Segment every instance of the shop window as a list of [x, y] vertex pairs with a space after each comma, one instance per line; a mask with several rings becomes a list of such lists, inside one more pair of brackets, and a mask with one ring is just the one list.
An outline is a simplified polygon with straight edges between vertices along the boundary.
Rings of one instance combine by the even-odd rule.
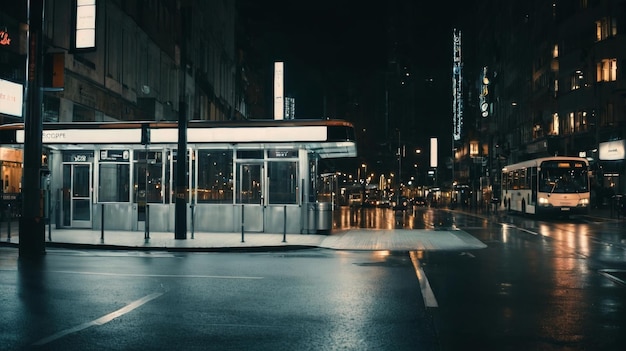
[[197, 183], [197, 203], [233, 203], [233, 152], [230, 150], [198, 150]]
[[296, 204], [297, 202], [298, 187], [297, 166], [297, 162], [269, 162], [268, 165], [269, 189], [269, 204]]
[[99, 170], [99, 202], [128, 202], [130, 194], [130, 168], [129, 164], [101, 163]]
[[262, 165], [253, 163], [249, 164], [242, 164], [244, 163], [238, 165], [237, 180], [237, 195], [236, 202], [239, 204], [262, 204], [262, 188], [261, 184]]
[[101, 150], [99, 153], [99, 182], [98, 186], [99, 202], [128, 202], [130, 199], [130, 165], [129, 150]]
[[161, 151], [135, 151], [134, 156], [134, 174], [133, 178], [134, 202], [139, 203], [163, 203], [163, 157]]

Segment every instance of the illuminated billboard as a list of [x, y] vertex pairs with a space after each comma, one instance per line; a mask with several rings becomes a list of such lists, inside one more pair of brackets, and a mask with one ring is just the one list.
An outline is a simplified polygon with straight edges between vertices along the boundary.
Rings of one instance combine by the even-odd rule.
[[22, 117], [23, 95], [23, 85], [0, 79], [0, 113], [20, 117]]
[[76, 23], [75, 44], [77, 49], [89, 49], [95, 47], [96, 35], [96, 0], [77, 0], [76, 5]]

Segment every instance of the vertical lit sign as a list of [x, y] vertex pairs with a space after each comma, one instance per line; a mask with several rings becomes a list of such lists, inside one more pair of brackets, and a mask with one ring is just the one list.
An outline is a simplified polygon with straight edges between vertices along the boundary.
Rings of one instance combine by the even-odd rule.
[[282, 120], [284, 117], [284, 99], [283, 95], [284, 91], [284, 87], [283, 83], [284, 79], [284, 62], [275, 62], [274, 73], [274, 120]]
[[463, 121], [463, 109], [462, 80], [462, 69], [461, 46], [461, 32], [454, 28], [453, 43], [453, 137], [454, 141], [460, 140]]
[[431, 138], [430, 141], [430, 167], [435, 168], [438, 166], [438, 155], [437, 151], [438, 145], [437, 138]]
[[96, 31], [96, 0], [77, 0], [76, 5], [76, 34], [75, 44], [77, 49], [86, 49], [95, 47]]
[[0, 113], [11, 115], [19, 117], [22, 117], [23, 95], [23, 85], [0, 79]]
[[295, 98], [291, 97], [286, 97], [284, 98], [285, 102], [284, 118], [287, 119], [295, 119]]
[[484, 118], [488, 117], [490, 113], [489, 92], [489, 88], [490, 82], [488, 72], [488, 68], [485, 66], [482, 71], [481, 90], [479, 96], [479, 103], [481, 115]]

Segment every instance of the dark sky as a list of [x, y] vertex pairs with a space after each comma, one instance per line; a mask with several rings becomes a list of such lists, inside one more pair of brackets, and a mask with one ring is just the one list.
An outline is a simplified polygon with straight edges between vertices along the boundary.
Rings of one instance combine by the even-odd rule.
[[267, 32], [252, 34], [257, 36], [282, 34], [282, 39], [275, 37], [276, 53], [286, 59], [301, 60], [317, 67], [364, 68], [368, 69], [384, 67], [387, 57], [387, 52], [390, 45], [388, 32], [393, 31], [392, 26], [403, 36], [410, 32], [411, 42], [398, 43], [407, 49], [416, 61], [427, 66], [440, 65], [442, 60], [450, 61], [452, 28], [460, 26], [465, 20], [472, 7], [473, 0], [465, 0], [453, 5], [449, 2], [441, 1], [391, 0], [379, 2], [356, 0], [323, 0], [309, 1], [265, 0], [240, 0], [241, 16], [257, 23], [259, 30]]
[[315, 1], [255, 0], [239, 0], [246, 5], [242, 15], [257, 23], [259, 29], [266, 33], [251, 33], [256, 37], [266, 37], [274, 46], [275, 58], [290, 61], [296, 61], [319, 68], [349, 68], [353, 67], [374, 68], [385, 64], [386, 54], [386, 42], [385, 19], [381, 17], [380, 7], [364, 6], [367, 2], [351, 0], [337, 1], [319, 0]]
[[460, 28], [469, 20], [474, 0], [466, 0], [453, 5], [444, 1], [391, 0], [376, 2], [359, 0], [323, 0], [309, 1], [265, 0], [239, 0], [242, 19], [252, 25], [251, 40], [263, 42], [269, 50], [263, 53], [266, 62], [285, 61], [285, 92], [296, 96], [296, 118], [318, 118], [322, 113], [323, 99], [317, 94], [320, 81], [334, 77], [338, 80], [344, 80], [348, 77], [366, 77], [386, 69], [392, 48], [396, 48], [397, 55], [408, 65], [417, 84], [421, 84], [424, 92], [415, 102], [421, 114], [416, 118], [424, 118], [421, 129], [425, 136], [443, 136], [451, 139], [452, 74], [452, 38], [453, 28]]

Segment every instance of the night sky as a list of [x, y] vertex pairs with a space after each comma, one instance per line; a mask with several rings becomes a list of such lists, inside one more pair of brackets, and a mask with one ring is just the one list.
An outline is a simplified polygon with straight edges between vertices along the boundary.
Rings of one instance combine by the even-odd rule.
[[[319, 118], [323, 115], [329, 84], [347, 91], [358, 91], [358, 86], [368, 84], [376, 74], [380, 74], [387, 69], [390, 55], [394, 47], [397, 54], [409, 68], [415, 80], [418, 93], [415, 103], [418, 107], [418, 126], [416, 139], [426, 140], [430, 135], [451, 141], [452, 101], [452, 38], [453, 28], [461, 28], [471, 20], [472, 0], [464, 1], [461, 7], [453, 6], [448, 2], [437, 1], [430, 3], [411, 0], [391, 0], [384, 2], [345, 0], [290, 1], [282, 0], [239, 0], [240, 18], [253, 29], [249, 35], [251, 42], [263, 43], [262, 59], [271, 71], [273, 61], [285, 61], [285, 94], [296, 97], [296, 118]], [[368, 97], [353, 97], [348, 94], [343, 98], [367, 100]], [[358, 130], [361, 126], [358, 119], [353, 121]]]

